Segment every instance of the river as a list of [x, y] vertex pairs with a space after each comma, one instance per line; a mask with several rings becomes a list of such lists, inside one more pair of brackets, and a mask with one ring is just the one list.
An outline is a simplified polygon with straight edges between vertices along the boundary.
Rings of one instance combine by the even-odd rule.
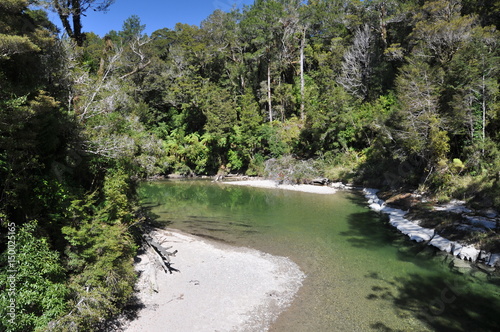
[[146, 182], [138, 189], [143, 205], [149, 208], [161, 225], [229, 244], [254, 248], [271, 254], [289, 257], [308, 275], [292, 306], [280, 316], [269, 330], [279, 332], [336, 331], [500, 331], [500, 279], [464, 265], [449, 256], [410, 241], [387, 223], [387, 219], [368, 208], [364, 198], [359, 192], [341, 191], [335, 194], [325, 195], [273, 189], [252, 188], [198, 180]]

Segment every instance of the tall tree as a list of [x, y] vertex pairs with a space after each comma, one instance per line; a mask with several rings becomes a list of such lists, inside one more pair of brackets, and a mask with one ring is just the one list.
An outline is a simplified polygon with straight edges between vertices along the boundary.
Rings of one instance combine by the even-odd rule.
[[282, 15], [283, 8], [282, 4], [275, 0], [257, 0], [251, 8], [244, 13], [244, 17], [241, 23], [243, 32], [247, 41], [249, 42], [248, 57], [256, 66], [259, 70], [255, 75], [260, 84], [262, 97], [259, 99], [267, 104], [268, 119], [271, 123], [274, 119], [273, 98], [272, 80], [273, 82], [273, 65], [279, 56], [278, 51], [281, 47], [280, 43], [283, 32], [279, 19]]
[[427, 2], [422, 6], [421, 10], [415, 17], [417, 21], [415, 28], [412, 34], [413, 38], [419, 40], [421, 45], [427, 54], [434, 57], [443, 64], [451, 60], [453, 56], [471, 37], [472, 28], [475, 23], [475, 18], [469, 15], [465, 16], [461, 16], [461, 0], [437, 0]]
[[119, 34], [123, 39], [124, 43], [130, 42], [131, 41], [135, 38], [137, 38], [141, 37], [143, 33], [146, 26], [146, 25], [141, 24], [141, 21], [139, 16], [135, 15], [131, 15], [130, 17], [125, 20], [122, 26], [122, 29]]
[[450, 122], [455, 125], [458, 133], [465, 128], [467, 129], [467, 136], [465, 145], [471, 144], [476, 146], [481, 146], [481, 154], [484, 154], [484, 144], [487, 137], [487, 125], [495, 116], [495, 110], [499, 92], [498, 72], [500, 72], [498, 44], [500, 43], [500, 33], [490, 27], [476, 27], [472, 32], [470, 42], [459, 50], [450, 63], [448, 74], [454, 87], [452, 99], [450, 103], [453, 109], [454, 119]]
[[409, 59], [409, 63], [403, 67], [396, 81], [396, 85], [401, 106], [400, 121], [395, 130], [395, 136], [399, 138], [402, 145], [406, 150], [407, 155], [416, 155], [426, 160], [430, 172], [440, 162], [446, 159], [449, 148], [449, 138], [446, 129], [446, 124], [439, 113], [440, 109], [439, 99], [442, 92], [443, 72], [440, 68], [430, 67], [417, 53], [415, 59]]
[[68, 36], [75, 40], [78, 46], [82, 46], [84, 41], [84, 37], [82, 21], [82, 16], [84, 16], [87, 11], [91, 9], [95, 11], [107, 11], [109, 7], [113, 4], [115, 0], [42, 0], [46, 6], [57, 13]]
[[357, 97], [364, 99], [368, 96], [369, 80], [373, 69], [372, 66], [372, 50], [373, 36], [371, 28], [367, 23], [361, 27], [357, 29], [354, 37], [353, 44], [345, 54], [342, 66], [342, 74], [339, 79], [339, 83], [350, 93]]

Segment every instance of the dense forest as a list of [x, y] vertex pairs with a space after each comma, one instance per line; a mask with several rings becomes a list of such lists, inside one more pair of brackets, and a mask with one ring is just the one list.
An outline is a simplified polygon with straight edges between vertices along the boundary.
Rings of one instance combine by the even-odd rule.
[[[481, 207], [500, 207], [500, 31], [500, 2], [493, 0], [257, 0], [250, 6], [228, 12], [217, 10], [198, 26], [181, 24], [144, 35], [144, 25], [136, 15], [125, 20], [121, 31], [110, 31], [104, 38], [83, 29], [80, 17], [96, 10], [113, 10], [112, 1], [4, 0], [0, 1], [0, 226], [1, 230], [0, 291], [1, 331], [89, 331], [98, 329], [103, 320], [119, 312], [132, 295], [135, 278], [132, 261], [138, 245], [136, 230], [142, 219], [135, 192], [139, 180], [149, 176], [175, 173], [187, 175], [236, 173], [268, 176], [287, 181], [299, 181], [318, 176], [365, 185], [424, 192], [442, 201], [457, 197]], [[58, 13], [64, 32], [48, 20], [46, 9]]]

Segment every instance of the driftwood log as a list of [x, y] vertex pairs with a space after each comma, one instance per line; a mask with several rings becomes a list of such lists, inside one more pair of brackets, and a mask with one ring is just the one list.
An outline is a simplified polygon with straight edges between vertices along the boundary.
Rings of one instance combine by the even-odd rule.
[[143, 237], [144, 241], [158, 254], [159, 258], [160, 265], [162, 266], [166, 273], [172, 274], [173, 271], [179, 272], [179, 270], [173, 268], [170, 260], [170, 256], [175, 256], [177, 249], [173, 252], [168, 252], [167, 250], [173, 247], [167, 247], [165, 248], [160, 245], [152, 236], [148, 234], [144, 234]]

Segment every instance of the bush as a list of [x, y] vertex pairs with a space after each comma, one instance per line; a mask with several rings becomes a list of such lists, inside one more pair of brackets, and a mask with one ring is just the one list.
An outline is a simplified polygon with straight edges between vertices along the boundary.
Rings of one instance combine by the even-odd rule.
[[342, 153], [327, 152], [324, 157], [318, 160], [317, 164], [317, 168], [322, 170], [325, 177], [333, 181], [342, 181], [349, 182], [353, 180], [360, 166], [365, 162], [366, 158], [365, 154], [362, 152], [358, 152], [352, 149], [348, 149], [347, 151]]
[[286, 155], [277, 159], [270, 159], [265, 162], [265, 176], [281, 183], [293, 184], [300, 183], [304, 183], [308, 182], [314, 178], [320, 176], [320, 172], [314, 167], [314, 161], [297, 160], [290, 155]]
[[246, 172], [246, 174], [251, 176], [258, 175], [264, 175], [265, 173], [265, 160], [263, 156], [261, 154], [257, 153], [251, 159], [249, 163], [248, 168]]
[[[8, 249], [0, 255], [1, 266], [0, 275], [0, 287], [2, 291], [0, 295], [0, 313], [3, 318], [0, 322], [0, 331], [45, 331], [48, 323], [52, 320], [56, 319], [67, 311], [68, 306], [66, 301], [69, 294], [69, 289], [65, 284], [65, 272], [57, 252], [51, 249], [47, 239], [39, 234], [39, 230], [37, 221], [32, 221], [17, 229], [13, 226], [14, 233], [8, 235], [9, 245]], [[15, 304], [15, 316], [9, 315], [11, 302]]]

